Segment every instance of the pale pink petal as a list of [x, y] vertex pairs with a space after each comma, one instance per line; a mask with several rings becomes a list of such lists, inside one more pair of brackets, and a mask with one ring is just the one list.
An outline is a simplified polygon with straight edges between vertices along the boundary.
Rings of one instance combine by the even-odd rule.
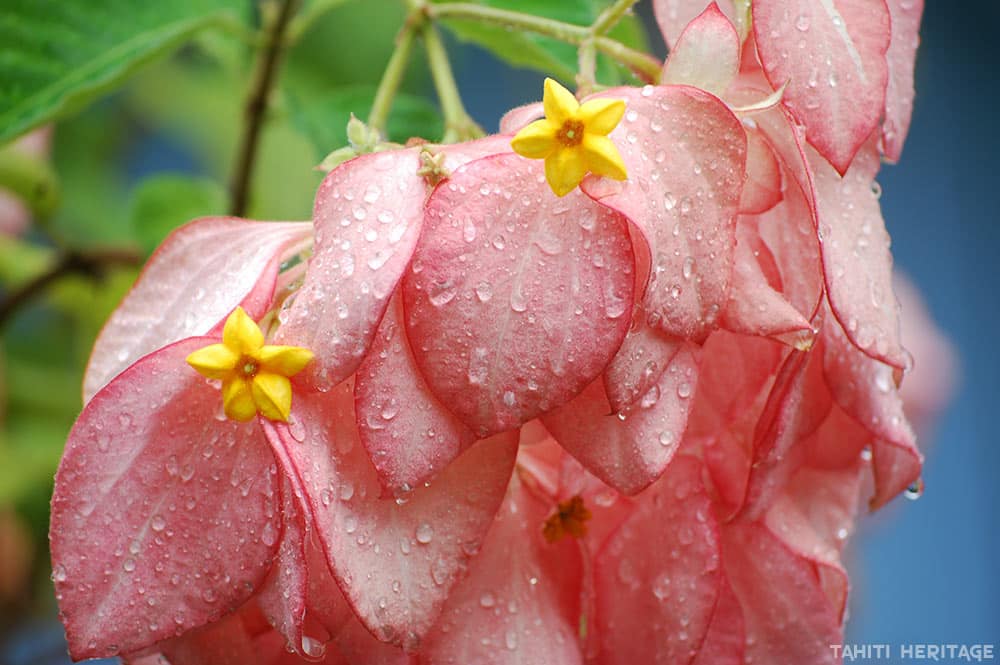
[[759, 523], [732, 522], [723, 529], [723, 559], [727, 576], [742, 607], [746, 630], [746, 661], [757, 663], [808, 663], [812, 665], [836, 665], [841, 662], [829, 645], [843, 643], [843, 633], [837, 609], [832, 606], [818, 577], [813, 562], [800, 556], [765, 526]]
[[723, 326], [732, 331], [749, 335], [773, 337], [791, 344], [801, 339], [811, 339], [812, 327], [809, 321], [778, 291], [769, 284], [761, 265], [762, 257], [773, 260], [767, 247], [749, 224], [740, 224], [737, 228], [737, 241], [729, 299], [723, 318]]
[[917, 49], [919, 44], [919, 27], [924, 5], [923, 0], [887, 0], [891, 21], [891, 39], [886, 57], [889, 75], [886, 94], [885, 117], [882, 127], [882, 146], [887, 159], [894, 162], [899, 159], [910, 124], [914, 97], [914, 69]]
[[17, 236], [27, 230], [31, 221], [31, 213], [15, 195], [7, 190], [0, 188], [0, 235]]
[[666, 361], [654, 383], [642, 397], [622, 411], [614, 412], [609, 404], [601, 381], [596, 381], [571, 402], [542, 417], [543, 422], [562, 447], [575, 457], [593, 474], [622, 493], [635, 494], [657, 479], [671, 461], [682, 440], [697, 386], [698, 372], [697, 347], [687, 342]]
[[[710, 6], [716, 3], [711, 0], [653, 0], [653, 7], [655, 18], [668, 47], [673, 47], [686, 27]], [[734, 13], [732, 0], [722, 0], [718, 3], [726, 17], [733, 18]]]
[[[219, 621], [187, 633], [177, 638], [168, 641], [161, 645], [162, 653], [169, 665], [255, 665], [260, 662], [258, 658], [259, 653], [255, 647], [253, 637], [244, 623], [240, 614], [233, 614]], [[152, 661], [157, 664], [162, 663], [163, 659]]]
[[581, 188], [597, 201], [625, 215], [637, 226], [649, 247], [652, 258], [651, 274], [642, 301], [649, 325], [673, 336], [702, 341], [717, 324], [727, 300], [735, 238], [735, 222], [745, 169], [746, 139], [742, 125], [727, 107], [713, 95], [687, 86], [646, 87], [641, 92], [633, 88], [616, 88], [600, 94], [627, 99], [626, 118], [611, 135], [626, 164], [630, 179], [623, 183], [589, 176]]
[[478, 443], [457, 459], [428, 486], [422, 486], [403, 498], [383, 497], [378, 477], [359, 439], [355, 418], [353, 386], [351, 380], [326, 393], [296, 394], [290, 424], [269, 423], [265, 429], [280, 461], [305, 489], [318, 536], [339, 585], [358, 617], [379, 639], [414, 650], [430, 628], [454, 584], [462, 577], [470, 556], [477, 551], [503, 497], [515, 458], [518, 437], [513, 433]]
[[563, 198], [555, 197], [541, 179], [541, 164], [510, 153], [476, 161], [457, 171], [429, 200], [425, 232], [403, 286], [407, 329], [414, 356], [434, 394], [480, 437], [513, 428], [571, 399], [600, 374], [626, 335], [633, 303], [634, 261], [625, 219], [575, 191]]
[[747, 176], [740, 201], [740, 213], [745, 214], [759, 214], [770, 210], [783, 199], [781, 169], [773, 150], [758, 130], [747, 128], [748, 147], [746, 164]]
[[824, 274], [819, 240], [817, 236], [811, 209], [800, 187], [794, 178], [788, 177], [781, 202], [764, 214], [744, 219], [756, 225], [758, 235], [764, 241], [777, 269], [777, 283], [773, 282], [775, 276], [765, 265], [761, 266], [768, 275], [769, 280], [798, 312], [810, 321], [814, 318], [822, 302], [824, 293]]
[[852, 345], [836, 321], [828, 319], [823, 329], [825, 374], [834, 399], [844, 411], [870, 432], [876, 439], [873, 446], [876, 489], [869, 503], [872, 509], [878, 508], [919, 479], [923, 458], [915, 444], [915, 436], [903, 411], [903, 405], [898, 393], [894, 369], [865, 355]]
[[861, 484], [861, 461], [856, 458], [853, 464], [843, 469], [823, 471], [804, 467], [795, 474], [783, 495], [779, 497], [767, 514], [764, 521], [769, 530], [800, 556], [816, 563], [822, 586], [838, 619], [843, 621], [848, 589], [848, 578], [840, 559], [840, 555], [854, 526]]
[[714, 1], [686, 27], [670, 52], [661, 76], [661, 83], [691, 85], [721, 97], [739, 72], [741, 43], [736, 29]]
[[753, 26], [758, 52], [766, 75], [774, 90], [788, 82], [782, 102], [805, 128], [809, 142], [841, 173], [846, 172], [856, 152], [872, 133], [880, 120], [885, 106], [888, 69], [885, 56], [890, 42], [890, 24], [889, 13], [884, 0], [755, 0], [753, 4]]
[[582, 664], [583, 660], [578, 636], [583, 568], [579, 546], [570, 536], [552, 544], [543, 539], [542, 526], [557, 507], [531, 495], [515, 473], [504, 503], [483, 544], [482, 551], [471, 561], [468, 578], [458, 584], [448, 599], [441, 617], [428, 637], [421, 661], [430, 665], [514, 665], [524, 663]]
[[754, 519], [764, 513], [806, 458], [808, 450], [804, 441], [821, 426], [831, 408], [832, 400], [824, 381], [823, 358], [820, 351], [804, 351], [792, 350], [787, 356], [778, 372], [769, 396], [755, 428], [753, 458], [742, 515], [746, 519]]
[[889, 236], [885, 228], [873, 179], [879, 167], [879, 157], [871, 141], [858, 155], [850, 170], [842, 179], [822, 160], [812, 152], [810, 161], [815, 174], [816, 202], [829, 301], [833, 312], [852, 342], [867, 355], [899, 368], [910, 365], [910, 358], [901, 345], [898, 303], [892, 288], [892, 261]]
[[[407, 653], [397, 646], [380, 641], [366, 629], [360, 621], [353, 617], [337, 635], [334, 643], [328, 646], [328, 653], [335, 658], [333, 662], [345, 665], [414, 665], [425, 662], [416, 656]], [[336, 655], [340, 656], [343, 660], [336, 659]]]
[[604, 385], [608, 401], [614, 412], [622, 411], [647, 394], [658, 381], [672, 358], [685, 344], [684, 340], [673, 338], [647, 325], [645, 315], [641, 308], [637, 308], [633, 316], [633, 323], [620, 348], [606, 369], [604, 375]]
[[703, 442], [706, 467], [714, 487], [715, 497], [724, 516], [730, 516], [742, 506], [753, 456], [753, 445], [755, 428], [771, 390], [776, 373], [788, 348], [768, 338], [743, 336], [720, 330], [712, 334], [702, 348], [698, 395], [688, 419], [686, 439]]
[[635, 512], [611, 537], [594, 560], [597, 600], [597, 622], [601, 651], [599, 662], [609, 664], [663, 663], [670, 664], [690, 662], [708, 632], [720, 590], [721, 572], [718, 531], [708, 496], [701, 481], [701, 464], [693, 458], [682, 456], [675, 459], [662, 479], [638, 498]]
[[541, 102], [536, 102], [517, 107], [506, 112], [501, 119], [499, 125], [499, 133], [511, 135], [515, 133], [532, 122], [544, 116], [543, 106]]
[[213, 620], [242, 603], [263, 582], [280, 537], [273, 459], [256, 422], [241, 424], [221, 417], [221, 394], [183, 361], [189, 353], [213, 341], [209, 338], [192, 338], [162, 349], [131, 367], [92, 398], [73, 428], [56, 478], [50, 532], [55, 587], [72, 656], [79, 659], [132, 651]]
[[370, 352], [359, 367], [355, 385], [355, 400], [360, 437], [385, 487], [398, 494], [418, 486], [445, 467], [475, 440], [474, 434], [443, 406], [430, 391], [415, 363], [404, 325], [401, 298], [395, 297], [383, 319]]
[[[365, 155], [345, 163], [330, 172], [317, 191], [312, 220], [316, 230], [315, 251], [301, 289], [289, 300], [276, 336], [277, 342], [304, 346], [316, 353], [316, 361], [304, 371], [303, 379], [324, 390], [338, 384], [356, 370], [371, 343], [388, 302], [412, 256], [423, 224], [425, 198], [431, 187], [417, 172], [421, 168], [420, 147]], [[445, 167], [452, 170], [469, 160], [509, 149], [509, 138], [489, 137], [482, 140], [439, 150], [446, 154]]]
[[190, 223], [174, 231], [150, 258], [138, 280], [109, 319], [95, 342], [84, 380], [84, 402], [88, 401], [116, 375], [144, 355], [178, 340], [210, 332], [239, 304], [253, 319], [261, 317], [270, 305], [283, 254], [293, 246], [308, 239], [312, 229], [308, 223], [253, 222], [234, 218], [204, 218]]
[[743, 611], [727, 579], [722, 575], [718, 598], [707, 634], [691, 665], [743, 665], [745, 646]]

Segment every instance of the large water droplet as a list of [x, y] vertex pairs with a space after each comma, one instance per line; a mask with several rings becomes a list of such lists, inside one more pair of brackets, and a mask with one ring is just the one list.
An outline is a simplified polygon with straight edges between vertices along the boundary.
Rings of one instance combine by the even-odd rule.
[[427, 523], [421, 523], [416, 529], [415, 534], [415, 538], [418, 543], [427, 544], [431, 542], [433, 538], [433, 529], [431, 525]]

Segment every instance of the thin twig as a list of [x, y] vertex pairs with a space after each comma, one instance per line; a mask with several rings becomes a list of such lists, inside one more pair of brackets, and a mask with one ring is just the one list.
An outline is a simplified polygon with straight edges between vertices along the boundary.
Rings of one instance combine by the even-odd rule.
[[144, 258], [139, 252], [129, 249], [111, 249], [94, 250], [68, 250], [47, 270], [10, 293], [0, 301], [0, 328], [4, 325], [20, 307], [39, 296], [62, 278], [75, 274], [97, 279], [101, 278], [110, 267], [136, 267], [142, 264]]
[[296, 8], [297, 0], [281, 0], [280, 7], [273, 21], [266, 21], [266, 32], [265, 41], [256, 63], [254, 77], [245, 107], [245, 122], [231, 187], [232, 200], [230, 209], [231, 215], [240, 216], [245, 214], [247, 206], [251, 179], [261, 130], [268, 104], [268, 100], [284, 45], [284, 35]]

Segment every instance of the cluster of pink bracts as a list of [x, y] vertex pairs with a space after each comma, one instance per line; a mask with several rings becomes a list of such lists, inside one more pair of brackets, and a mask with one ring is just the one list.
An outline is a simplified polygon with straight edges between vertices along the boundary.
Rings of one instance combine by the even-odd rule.
[[[874, 183], [881, 156], [897, 159], [908, 123], [920, 1], [754, 0], [752, 28], [740, 10], [695, 1], [661, 0], [656, 14], [671, 49], [661, 85], [601, 92], [627, 102], [626, 118], [611, 135], [628, 167], [625, 183], [589, 176], [578, 190], [558, 199], [545, 185], [541, 164], [511, 153], [510, 135], [539, 114], [538, 104], [509, 112], [498, 135], [466, 144], [410, 148], [358, 157], [331, 172], [318, 190], [313, 224], [204, 219], [181, 228], [165, 242], [98, 338], [85, 381], [86, 406], [71, 434], [56, 481], [51, 528], [55, 586], [73, 657], [121, 655], [130, 663], [533, 663], [831, 663], [842, 634], [848, 580], [839, 560], [867, 473], [874, 473], [872, 508], [881, 506], [920, 478], [921, 460], [896, 391], [909, 359], [900, 344], [889, 248]], [[260, 323], [271, 341], [311, 349], [316, 359], [293, 380], [292, 415], [288, 422], [226, 420], [219, 389], [184, 363], [189, 352], [218, 341], [223, 321], [238, 304]]]

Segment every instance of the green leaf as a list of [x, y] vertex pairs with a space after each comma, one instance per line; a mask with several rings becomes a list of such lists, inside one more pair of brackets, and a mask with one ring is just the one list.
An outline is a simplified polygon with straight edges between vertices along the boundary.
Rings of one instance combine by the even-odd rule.
[[[481, 21], [448, 19], [443, 22], [460, 40], [474, 43], [490, 51], [499, 58], [512, 66], [534, 69], [570, 84], [575, 78], [578, 62], [577, 47], [546, 37], [519, 30], [509, 30], [503, 26]], [[549, 0], [478, 0], [475, 4], [540, 16], [584, 27], [591, 25], [603, 9], [610, 4], [607, 0], [560, 0], [556, 3]], [[641, 22], [635, 15], [626, 15], [609, 35], [631, 48], [646, 49], [646, 36]], [[627, 79], [627, 71], [600, 55], [598, 62], [598, 79], [602, 84], [613, 85]]]
[[144, 62], [179, 45], [199, 30], [212, 25], [233, 24], [240, 20], [249, 3], [238, 0], [172, 0], [168, 2], [144, 2], [132, 0], [5, 0], [0, 19], [0, 114], [0, 144], [52, 119], [74, 112], [99, 95], [111, 89]]
[[[376, 88], [366, 85], [344, 86], [308, 100], [297, 100], [290, 95], [289, 106], [293, 122], [312, 142], [320, 159], [335, 149], [347, 145], [346, 128], [351, 113], [362, 119], [367, 117], [373, 102]], [[439, 140], [443, 131], [443, 125], [440, 115], [433, 104], [421, 97], [400, 92], [395, 98], [387, 128], [389, 141], [404, 143], [411, 137], [419, 137], [431, 140]]]
[[142, 181], [133, 193], [130, 216], [135, 235], [144, 251], [151, 253], [173, 229], [195, 218], [226, 213], [227, 197], [225, 189], [213, 180], [177, 174], [154, 175]]

